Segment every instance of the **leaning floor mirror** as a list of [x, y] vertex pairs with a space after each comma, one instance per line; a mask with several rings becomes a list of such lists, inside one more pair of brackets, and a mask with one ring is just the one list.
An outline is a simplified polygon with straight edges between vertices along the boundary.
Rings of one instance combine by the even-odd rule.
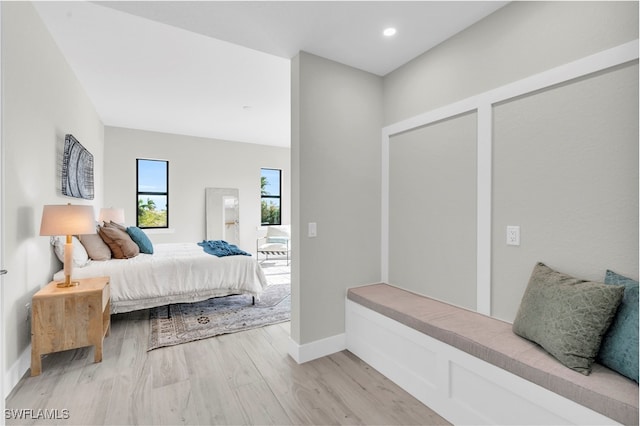
[[239, 200], [238, 189], [234, 188], [205, 188], [206, 229], [206, 240], [224, 240], [231, 244], [239, 245]]

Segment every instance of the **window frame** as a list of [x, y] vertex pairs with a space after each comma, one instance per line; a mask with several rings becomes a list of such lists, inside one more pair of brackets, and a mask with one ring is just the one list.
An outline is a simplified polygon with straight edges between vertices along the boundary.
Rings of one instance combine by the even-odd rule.
[[[136, 216], [136, 227], [143, 229], [169, 229], [169, 161], [165, 160], [144, 158], [136, 158], [136, 202], [135, 206]], [[144, 195], [159, 196], [166, 196], [166, 225], [162, 226], [143, 226], [139, 223], [138, 204], [139, 197]], [[166, 192], [154, 191], [139, 191], [140, 177], [140, 162], [143, 161], [151, 162], [152, 161], [165, 163], [166, 180], [165, 184]]]
[[278, 199], [279, 211], [278, 223], [262, 223], [262, 208], [261, 213], [260, 222], [261, 226], [277, 226], [282, 224], [282, 208], [283, 210], [282, 201], [282, 169], [273, 168], [267, 167], [261, 167], [260, 171], [261, 171], [260, 175], [262, 179], [264, 170], [277, 171], [279, 180], [278, 185], [279, 191], [279, 195], [265, 195], [261, 194], [260, 202], [262, 207], [262, 201], [266, 199]]

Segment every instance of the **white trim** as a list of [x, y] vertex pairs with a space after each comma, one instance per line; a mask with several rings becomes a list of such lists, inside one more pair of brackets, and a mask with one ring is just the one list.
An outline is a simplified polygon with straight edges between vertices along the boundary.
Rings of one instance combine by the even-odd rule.
[[469, 112], [477, 109], [479, 104], [481, 104], [483, 95], [477, 95], [418, 115], [394, 124], [392, 124], [383, 128], [383, 133], [390, 137], [397, 134], [429, 124]]
[[381, 208], [381, 281], [388, 282], [389, 275], [389, 221], [390, 177], [389, 172], [390, 140], [391, 136], [465, 113], [476, 110], [478, 112], [477, 157], [477, 255], [476, 263], [477, 273], [477, 312], [491, 315], [491, 220], [492, 184], [491, 180], [492, 166], [492, 108], [497, 103], [559, 84], [638, 59], [640, 43], [637, 39], [618, 46], [554, 68], [494, 89], [415, 116], [387, 126], [382, 129]]
[[147, 234], [171, 234], [175, 233], [175, 229], [173, 228], [142, 228], [143, 231]]
[[382, 151], [381, 156], [382, 160], [381, 171], [381, 234], [381, 279], [384, 283], [389, 281], [389, 270], [388, 266], [389, 252], [389, 214], [390, 208], [389, 191], [389, 178], [390, 174], [389, 167], [389, 134], [383, 131], [382, 140]]
[[487, 92], [483, 95], [484, 101], [493, 104], [559, 84], [638, 59], [639, 55], [639, 40], [637, 39], [618, 46], [554, 68]]
[[477, 283], [476, 308], [478, 312], [487, 315], [491, 315], [491, 240], [492, 218], [492, 109], [488, 104], [478, 107], [477, 114], [477, 192], [477, 211], [476, 246], [477, 270], [476, 275]]
[[345, 350], [347, 346], [346, 343], [346, 335], [345, 333], [301, 345], [290, 338], [289, 343], [289, 355], [299, 364], [300, 364]]

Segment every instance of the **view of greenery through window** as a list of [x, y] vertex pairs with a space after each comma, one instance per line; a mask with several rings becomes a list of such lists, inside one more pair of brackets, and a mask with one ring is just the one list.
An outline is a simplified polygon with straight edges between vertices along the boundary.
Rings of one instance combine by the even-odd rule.
[[137, 159], [137, 226], [141, 228], [168, 228], [168, 161], [156, 160]]
[[281, 225], [281, 170], [273, 169], [261, 169], [261, 225]]

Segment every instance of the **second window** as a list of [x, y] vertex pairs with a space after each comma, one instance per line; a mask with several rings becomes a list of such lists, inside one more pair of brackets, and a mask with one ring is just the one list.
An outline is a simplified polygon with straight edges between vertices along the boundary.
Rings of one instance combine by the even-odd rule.
[[261, 171], [261, 225], [281, 225], [281, 170], [276, 169], [262, 168]]

